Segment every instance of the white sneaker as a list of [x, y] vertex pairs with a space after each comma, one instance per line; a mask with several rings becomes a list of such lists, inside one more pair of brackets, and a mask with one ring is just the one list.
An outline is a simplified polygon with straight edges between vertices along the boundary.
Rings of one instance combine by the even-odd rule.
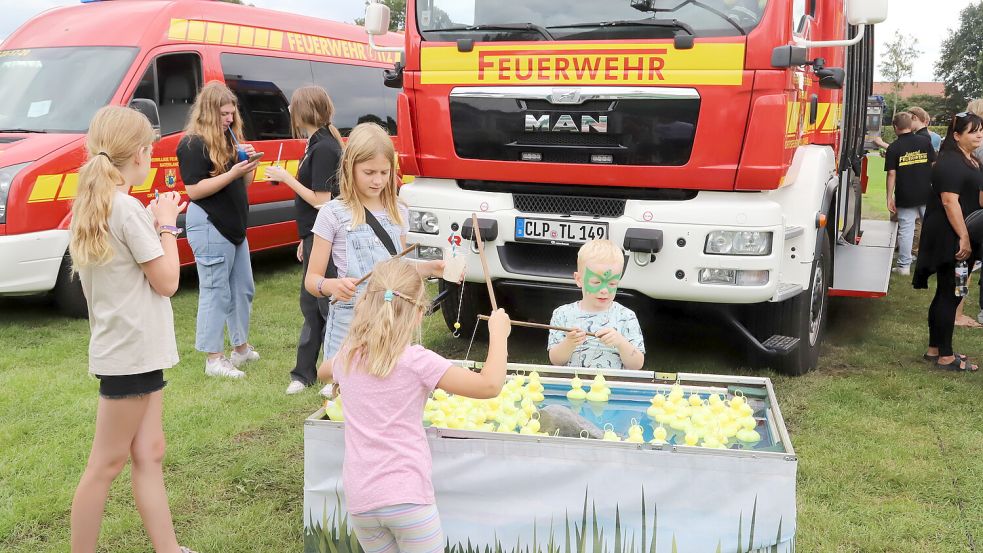
[[908, 266], [898, 266], [894, 268], [892, 268], [892, 272], [902, 275], [910, 275], [910, 267]]
[[250, 345], [248, 345], [245, 353], [240, 353], [233, 349], [231, 356], [231, 364], [238, 368], [246, 363], [261, 359], [259, 353]]
[[302, 391], [307, 387], [301, 382], [293, 379], [286, 389], [286, 395], [293, 395]]
[[196, 553], [196, 552], [184, 546], [181, 546], [180, 549], [180, 553]]
[[235, 368], [228, 358], [223, 356], [213, 360], [206, 359], [205, 370], [205, 374], [209, 376], [227, 377], [234, 379], [240, 379], [246, 376], [244, 372]]

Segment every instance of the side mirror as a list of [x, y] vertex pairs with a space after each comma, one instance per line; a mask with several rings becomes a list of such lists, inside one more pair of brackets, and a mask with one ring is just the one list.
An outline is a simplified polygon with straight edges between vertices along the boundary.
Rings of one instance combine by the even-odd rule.
[[816, 76], [819, 78], [819, 87], [825, 89], [842, 89], [845, 81], [845, 71], [841, 68], [822, 68], [815, 71]]
[[158, 108], [156, 104], [153, 100], [141, 98], [134, 98], [129, 102], [129, 107], [141, 113], [147, 117], [158, 136], [160, 135], [160, 118]]
[[850, 25], [869, 25], [881, 23], [887, 19], [888, 11], [888, 0], [848, 0], [846, 8], [846, 16], [847, 20]]
[[384, 85], [389, 88], [398, 89], [402, 89], [403, 87], [404, 64], [401, 62], [396, 62], [394, 69], [388, 69], [384, 70]]
[[809, 63], [807, 48], [796, 46], [787, 45], [774, 48], [772, 55], [771, 63], [773, 67], [789, 67], [805, 65]]
[[365, 15], [365, 21], [364, 26], [367, 33], [374, 36], [379, 35], [385, 35], [389, 30], [391, 15], [389, 7], [380, 3], [373, 2], [367, 5]]

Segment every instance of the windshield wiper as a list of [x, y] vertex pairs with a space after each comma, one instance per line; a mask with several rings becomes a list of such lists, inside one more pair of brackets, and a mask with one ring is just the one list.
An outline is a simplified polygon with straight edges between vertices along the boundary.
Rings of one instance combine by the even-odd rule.
[[16, 128], [10, 129], [0, 129], [0, 133], [47, 133], [47, 131], [43, 130], [26, 129]]
[[505, 30], [535, 31], [548, 40], [552, 41], [556, 40], [549, 32], [546, 28], [532, 23], [517, 23], [513, 24], [485, 24], [442, 28], [430, 30], [434, 32], [459, 31]]
[[550, 26], [551, 29], [559, 29], [589, 27], [614, 27], [637, 26], [647, 26], [678, 29], [683, 30], [691, 36], [695, 36], [695, 31], [689, 24], [675, 19], [659, 19], [649, 18], [638, 20], [623, 20], [592, 22], [588, 22], [573, 24], [554, 26]]

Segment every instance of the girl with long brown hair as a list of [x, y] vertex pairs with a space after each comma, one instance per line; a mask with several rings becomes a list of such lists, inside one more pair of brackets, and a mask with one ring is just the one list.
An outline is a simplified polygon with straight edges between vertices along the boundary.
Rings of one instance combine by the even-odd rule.
[[296, 90], [291, 97], [290, 112], [294, 137], [307, 139], [307, 147], [296, 178], [278, 165], [267, 167], [266, 174], [269, 179], [287, 184], [295, 193], [296, 218], [299, 238], [297, 256], [303, 265], [300, 295], [300, 307], [304, 320], [297, 349], [296, 362], [286, 394], [296, 394], [316, 381], [317, 360], [321, 350], [329, 307], [325, 298], [317, 298], [307, 292], [304, 283], [314, 239], [312, 230], [319, 208], [339, 194], [337, 172], [343, 149], [342, 136], [331, 122], [334, 114], [334, 106], [327, 92], [321, 86], [306, 86]]
[[[243, 142], [242, 123], [236, 95], [221, 82], [209, 82], [198, 94], [177, 152], [181, 176], [191, 202], [187, 215], [187, 238], [196, 259], [200, 287], [196, 331], [196, 349], [207, 354], [205, 369], [206, 375], [241, 378], [246, 374], [239, 369], [244, 363], [259, 359], [259, 355], [248, 342], [249, 323], [255, 290], [246, 235], [248, 208], [247, 186], [252, 182], [258, 162], [247, 160], [256, 150]], [[224, 355], [226, 326], [233, 348], [230, 359]]]
[[155, 133], [146, 117], [132, 109], [109, 105], [99, 110], [91, 121], [86, 142], [89, 158], [79, 171], [78, 193], [72, 207], [70, 253], [87, 302], [91, 335], [89, 346], [89, 371], [100, 379], [95, 435], [87, 466], [76, 490], [71, 508], [71, 552], [79, 553], [95, 552], [109, 487], [130, 460], [133, 495], [153, 547], [159, 553], [188, 553], [176, 540], [162, 474], [165, 441], [162, 425], [162, 390], [165, 385], [163, 371], [179, 362], [169, 297], [177, 290], [179, 279], [176, 218], [186, 205], [175, 191], [161, 195], [146, 207], [128, 193], [130, 188], [143, 183], [149, 173]]

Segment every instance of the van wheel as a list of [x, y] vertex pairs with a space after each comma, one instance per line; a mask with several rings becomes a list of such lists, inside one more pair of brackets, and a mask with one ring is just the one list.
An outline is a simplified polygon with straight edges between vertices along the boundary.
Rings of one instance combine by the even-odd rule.
[[72, 273], [72, 263], [70, 255], [66, 253], [63, 258], [52, 294], [55, 304], [64, 315], [75, 318], [88, 318], [87, 305], [78, 276]]
[[461, 326], [457, 337], [469, 339], [476, 323], [478, 323], [476, 338], [484, 339], [488, 336], [487, 324], [477, 319], [478, 315], [490, 313], [490, 303], [486, 289], [483, 283], [464, 283], [463, 288], [463, 302], [461, 297], [462, 291], [462, 286], [440, 279], [440, 290], [448, 292], [443, 301], [440, 310], [446, 325], [451, 332], [455, 330], [454, 326], [455, 322], [460, 322]]

